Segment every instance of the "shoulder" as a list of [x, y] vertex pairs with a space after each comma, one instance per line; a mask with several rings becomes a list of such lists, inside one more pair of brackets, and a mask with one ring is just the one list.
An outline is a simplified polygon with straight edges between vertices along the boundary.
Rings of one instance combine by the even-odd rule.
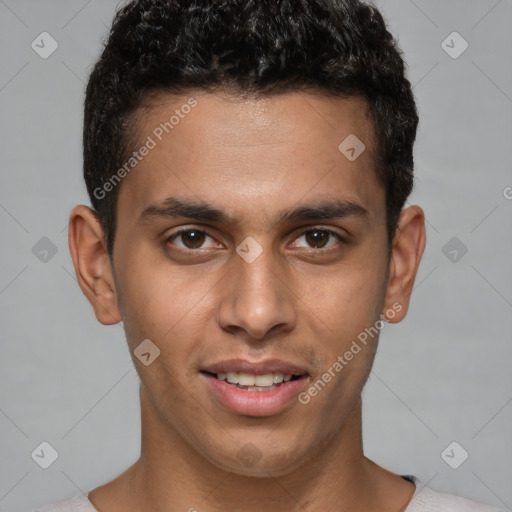
[[81, 493], [65, 501], [61, 501], [38, 508], [31, 512], [97, 512], [88, 499], [86, 494]]
[[416, 491], [410, 503], [404, 512], [510, 512], [503, 508], [498, 508], [478, 502], [473, 501], [466, 498], [442, 492], [438, 492], [431, 488], [426, 486], [414, 476], [413, 478], [416, 485]]

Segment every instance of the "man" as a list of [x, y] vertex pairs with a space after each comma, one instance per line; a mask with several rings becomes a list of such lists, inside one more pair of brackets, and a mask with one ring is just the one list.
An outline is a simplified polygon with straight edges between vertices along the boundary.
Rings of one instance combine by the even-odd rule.
[[195, 0], [144, 0], [131, 2], [117, 13], [108, 41], [87, 85], [84, 123], [84, 176], [93, 207], [77, 206], [70, 216], [69, 244], [79, 284], [101, 324], [123, 323], [131, 353], [141, 381], [142, 446], [140, 459], [117, 478], [71, 500], [40, 509], [44, 511], [132, 512], [139, 511], [344, 511], [357, 512], [494, 511], [498, 509], [430, 489], [413, 476], [393, 474], [363, 456], [361, 426], [361, 393], [373, 363], [382, 324], [404, 319], [425, 244], [424, 213], [418, 206], [403, 207], [413, 185], [413, 147], [418, 120], [414, 100], [399, 51], [377, 9], [355, 0]]

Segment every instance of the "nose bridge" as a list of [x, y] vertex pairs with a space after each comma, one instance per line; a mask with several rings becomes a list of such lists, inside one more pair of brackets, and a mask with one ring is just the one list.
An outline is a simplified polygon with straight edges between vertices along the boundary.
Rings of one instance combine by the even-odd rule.
[[254, 259], [256, 247], [249, 240], [249, 245], [240, 244], [230, 274], [230, 285], [226, 288], [219, 311], [219, 322], [222, 327], [232, 329], [236, 327], [244, 330], [253, 338], [260, 339], [274, 327], [279, 326], [286, 330], [291, 328], [295, 322], [295, 312], [293, 294], [283, 281], [287, 279], [278, 258], [268, 246], [264, 249], [260, 246], [259, 253]]

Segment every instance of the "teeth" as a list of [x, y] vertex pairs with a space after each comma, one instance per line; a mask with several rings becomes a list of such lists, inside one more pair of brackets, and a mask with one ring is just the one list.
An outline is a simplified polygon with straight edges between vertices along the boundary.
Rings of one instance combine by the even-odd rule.
[[279, 373], [275, 373], [277, 374], [273, 374], [273, 383], [276, 384], [283, 382], [283, 374]]
[[242, 385], [243, 386], [254, 386], [255, 382], [255, 376], [249, 374], [243, 373], [239, 373], [238, 376], [238, 384]]
[[216, 375], [219, 380], [227, 380], [228, 383], [233, 384], [237, 384], [241, 386], [246, 386], [250, 387], [255, 386], [264, 388], [290, 381], [293, 375], [289, 374], [285, 375], [281, 373], [272, 373], [261, 375], [253, 375], [242, 372], [228, 372], [226, 373], [219, 373]]
[[254, 383], [256, 386], [263, 387], [268, 387], [273, 385], [274, 384], [273, 375], [271, 374], [266, 374], [264, 375], [259, 375], [254, 378]]
[[229, 383], [234, 384], [238, 384], [239, 382], [239, 378], [237, 373], [232, 372], [228, 372], [226, 376], [228, 384]]

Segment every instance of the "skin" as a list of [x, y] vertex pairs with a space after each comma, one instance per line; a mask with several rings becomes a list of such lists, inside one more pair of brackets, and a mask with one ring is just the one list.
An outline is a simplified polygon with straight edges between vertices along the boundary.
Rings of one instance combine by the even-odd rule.
[[[402, 307], [388, 322], [399, 322], [405, 317], [425, 242], [424, 213], [417, 205], [402, 210], [388, 260], [384, 190], [376, 178], [373, 160], [374, 135], [364, 99], [343, 99], [302, 92], [244, 101], [219, 93], [196, 92], [182, 95], [163, 94], [138, 115], [137, 129], [141, 144], [154, 129], [192, 96], [199, 102], [121, 183], [117, 208], [118, 221], [112, 261], [108, 257], [101, 227], [90, 208], [78, 205], [70, 215], [69, 245], [78, 281], [100, 322], [107, 325], [123, 321], [131, 354], [143, 339], [150, 339], [162, 353], [149, 367], [132, 357], [140, 378], [142, 441], [140, 458], [116, 479], [91, 491], [88, 499], [102, 512], [148, 510], [213, 512], [242, 506], [247, 512], [280, 510], [398, 512], [407, 507], [415, 486], [371, 461], [363, 453], [361, 429], [361, 394], [375, 356], [377, 335], [306, 405], [294, 401], [279, 414], [260, 417], [238, 415], [221, 407], [197, 372], [207, 364], [236, 357], [257, 361], [275, 357], [303, 367], [309, 375], [305, 390], [342, 356], [361, 332], [398, 304]], [[168, 196], [209, 203], [237, 218], [234, 225], [185, 218], [138, 218], [148, 206], [162, 203]], [[367, 214], [279, 223], [280, 211], [333, 199], [348, 200], [365, 208]], [[367, 145], [361, 156], [351, 163], [337, 148], [352, 133]], [[264, 251], [253, 263], [247, 263], [235, 250], [250, 235]], [[261, 458], [251, 466], [236, 454], [250, 442]], [[204, 238], [176, 237], [166, 242], [179, 228], [206, 230]], [[307, 230], [313, 230], [322, 242], [316, 246]], [[325, 234], [327, 228], [344, 238]]]

